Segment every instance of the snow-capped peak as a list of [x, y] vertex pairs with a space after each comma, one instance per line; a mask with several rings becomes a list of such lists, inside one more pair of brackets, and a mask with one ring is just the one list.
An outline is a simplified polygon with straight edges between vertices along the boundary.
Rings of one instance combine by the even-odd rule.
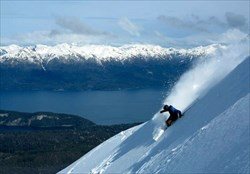
[[98, 60], [96, 61], [103, 61], [112, 59], [119, 60], [123, 60], [139, 56], [143, 58], [162, 58], [171, 57], [175, 55], [184, 56], [182, 57], [189, 56], [191, 57], [196, 56], [200, 56], [209, 54], [213, 54], [218, 48], [224, 48], [224, 46], [216, 44], [188, 49], [165, 48], [158, 45], [148, 45], [140, 44], [124, 45], [119, 47], [104, 45], [92, 45], [76, 46], [78, 45], [63, 43], [65, 44], [59, 44], [54, 46], [40, 45], [22, 47], [17, 45], [12, 45], [0, 47], [0, 62], [4, 62], [6, 60], [15, 59], [20, 61], [24, 61], [37, 62], [37, 60], [48, 62], [54, 58], [67, 59], [72, 59], [76, 58], [81, 59], [88, 59], [93, 58]]

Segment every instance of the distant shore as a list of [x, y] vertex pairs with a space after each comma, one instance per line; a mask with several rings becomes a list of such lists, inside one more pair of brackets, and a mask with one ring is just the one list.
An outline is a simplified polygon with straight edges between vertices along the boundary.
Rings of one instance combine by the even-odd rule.
[[61, 114], [49, 112], [41, 112], [31, 113], [0, 110], [0, 173], [6, 174], [11, 173], [25, 174], [28, 173], [56, 173], [70, 164], [104, 141], [122, 131], [141, 123], [112, 125], [108, 126], [98, 125], [86, 119], [79, 116], [66, 114]]

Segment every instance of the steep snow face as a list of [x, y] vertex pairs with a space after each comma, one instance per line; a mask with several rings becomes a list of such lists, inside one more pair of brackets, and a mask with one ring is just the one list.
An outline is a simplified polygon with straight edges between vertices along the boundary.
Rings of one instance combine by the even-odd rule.
[[[106, 158], [108, 159], [110, 154], [112, 154], [113, 150], [116, 148], [129, 137], [135, 132], [143, 126], [143, 124], [129, 129], [118, 134], [111, 138], [92, 150], [87, 154], [78, 160], [76, 161], [61, 172], [59, 173], [84, 173], [89, 172], [94, 173], [98, 170], [99, 172], [103, 172], [105, 168], [109, 166], [109, 162], [108, 164], [107, 160], [105, 161], [102, 160]], [[104, 167], [99, 169], [95, 168], [98, 167], [97, 164], [100, 164], [100, 167]], [[94, 154], [95, 157], [96, 158], [92, 160]]]
[[15, 45], [6, 46], [0, 47], [0, 62], [11, 61], [11, 60], [22, 61], [32, 63], [47, 63], [52, 60], [56, 58], [60, 58], [62, 60], [66, 60], [71, 59], [78, 60], [95, 59], [98, 61], [109, 61], [111, 60], [122, 61], [126, 59], [130, 59], [135, 57], [150, 58], [170, 58], [174, 56], [189, 57], [197, 57], [206, 55], [210, 55], [216, 52], [217, 49], [223, 49], [226, 47], [218, 44], [215, 44], [203, 47], [203, 46], [198, 47], [190, 49], [184, 49], [164, 48], [160, 46], [154, 45], [142, 45], [138, 44], [132, 45], [125, 45], [120, 47], [116, 47], [104, 45], [89, 45], [81, 46], [66, 44], [61, 44], [54, 46], [38, 45], [34, 46], [22, 47]]
[[163, 147], [162, 151], [156, 154], [143, 165], [135, 172], [144, 173], [219, 173], [249, 173], [250, 161], [250, 150], [249, 146], [250, 142], [249, 133], [249, 109], [250, 93], [240, 99], [233, 105], [231, 106], [222, 113], [216, 117], [206, 125], [187, 138], [176, 147], [164, 149], [164, 144], [167, 140], [165, 138], [158, 148]]
[[247, 58], [223, 79], [214, 86], [195, 103], [185, 114], [185, 116], [180, 119], [173, 125], [165, 131], [161, 137], [156, 141], [153, 138], [154, 134], [164, 120], [157, 119], [153, 119], [140, 126], [121, 133], [127, 135], [125, 139], [120, 134], [108, 140], [59, 173], [125, 173], [129, 172], [134, 173], [202, 173], [207, 172], [216, 173], [223, 172], [238, 173], [242, 172], [249, 173], [249, 120], [250, 79], [249, 70], [250, 58]]

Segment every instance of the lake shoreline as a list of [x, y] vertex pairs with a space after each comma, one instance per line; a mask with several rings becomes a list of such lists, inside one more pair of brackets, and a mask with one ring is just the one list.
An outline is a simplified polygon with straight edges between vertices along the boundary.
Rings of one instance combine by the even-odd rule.
[[102, 91], [66, 92], [37, 91], [27, 92], [21, 92], [17, 91], [13, 92], [0, 92], [0, 109], [21, 112], [49, 112], [62, 113], [76, 115], [86, 118], [100, 125], [109, 125], [126, 123], [143, 122], [152, 118], [153, 114], [157, 112], [161, 106], [167, 92], [164, 90], [147, 89], [143, 90], [112, 91]]
[[29, 113], [9, 111], [4, 111], [0, 110], [0, 173], [16, 173], [20, 174], [33, 173], [56, 173], [75, 161], [88, 152], [106, 140], [120, 132], [140, 124], [141, 123], [114, 125], [108, 126], [98, 125], [88, 120], [78, 116], [63, 114], [42, 112], [38, 113]]

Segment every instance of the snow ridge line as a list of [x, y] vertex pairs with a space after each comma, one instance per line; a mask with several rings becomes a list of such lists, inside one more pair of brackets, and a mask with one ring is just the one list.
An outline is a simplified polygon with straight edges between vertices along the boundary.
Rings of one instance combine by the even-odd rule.
[[225, 46], [218, 44], [214, 44], [206, 46], [201, 46], [193, 48], [188, 49], [166, 48], [156, 45], [150, 45], [136, 44], [126, 45], [119, 47], [110, 46], [104, 45], [88, 45], [80, 46], [69, 44], [60, 44], [54, 46], [40, 45], [21, 47], [17, 45], [12, 45], [0, 47], [0, 63], [9, 60], [16, 60], [30, 62], [35, 63], [44, 62], [48, 62], [54, 59], [54, 58], [67, 60], [69, 59], [80, 60], [95, 59], [101, 61], [108, 61], [112, 60], [123, 61], [127, 59], [131, 59], [135, 57], [140, 57], [145, 59], [152, 58], [161, 58], [159, 59], [170, 58], [170, 60], [173, 56], [190, 57], [197, 57], [215, 53], [219, 49], [224, 49]]

